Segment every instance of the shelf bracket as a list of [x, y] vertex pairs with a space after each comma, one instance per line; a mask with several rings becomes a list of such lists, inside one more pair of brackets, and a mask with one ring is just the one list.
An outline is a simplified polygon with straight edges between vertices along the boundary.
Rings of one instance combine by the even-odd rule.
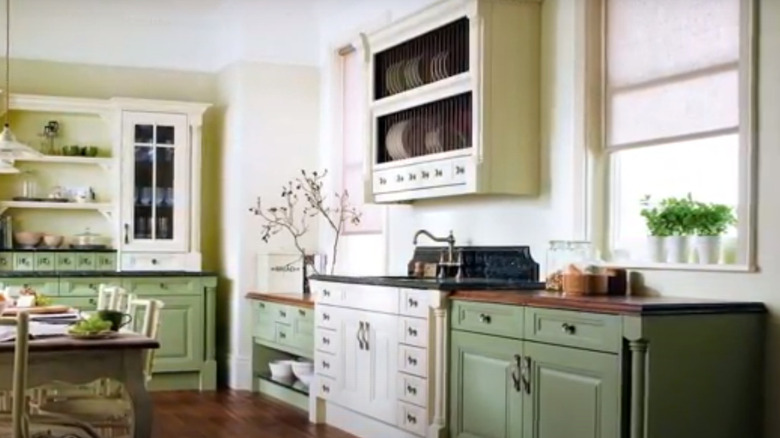
[[107, 209], [100, 209], [99, 212], [107, 219], [105, 220], [111, 221], [113, 217], [113, 209], [109, 208]]
[[8, 209], [8, 207], [6, 206], [0, 206], [0, 216], [2, 216]]

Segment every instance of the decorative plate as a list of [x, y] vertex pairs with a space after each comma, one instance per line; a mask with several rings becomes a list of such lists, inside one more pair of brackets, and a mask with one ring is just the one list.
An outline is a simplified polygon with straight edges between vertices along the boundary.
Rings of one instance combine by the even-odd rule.
[[80, 333], [68, 332], [67, 335], [73, 339], [86, 340], [96, 340], [109, 339], [117, 337], [119, 333], [109, 330], [104, 331], [96, 333]]

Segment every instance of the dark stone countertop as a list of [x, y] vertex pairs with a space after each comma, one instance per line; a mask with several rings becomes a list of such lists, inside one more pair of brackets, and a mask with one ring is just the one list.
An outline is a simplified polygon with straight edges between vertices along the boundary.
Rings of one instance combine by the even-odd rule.
[[60, 272], [54, 271], [10, 271], [6, 272], [0, 272], [0, 279], [5, 278], [52, 278], [107, 277], [216, 277], [218, 273], [206, 271], [64, 271]]
[[107, 248], [100, 249], [84, 248], [44, 248], [6, 248], [0, 249], [0, 253], [117, 253], [117, 249]]
[[326, 275], [313, 275], [309, 279], [321, 281], [395, 287], [417, 289], [431, 289], [447, 291], [464, 290], [535, 290], [544, 289], [544, 283], [512, 279], [466, 278], [459, 280], [451, 278], [440, 279], [434, 278], [420, 278], [393, 276], [348, 276]]

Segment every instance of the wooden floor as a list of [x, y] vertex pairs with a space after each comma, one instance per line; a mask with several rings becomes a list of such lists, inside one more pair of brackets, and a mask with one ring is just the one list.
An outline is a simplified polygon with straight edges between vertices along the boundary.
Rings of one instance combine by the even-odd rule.
[[270, 398], [247, 392], [233, 392], [221, 391], [216, 393], [178, 392], [152, 392], [154, 403], [154, 438], [184, 437], [189, 438], [207, 437], [212, 438], [236, 438], [240, 437], [263, 438], [309, 438], [313, 437], [334, 438], [354, 438], [353, 436], [337, 429], [325, 426], [316, 426], [309, 423], [305, 412], [276, 401]]

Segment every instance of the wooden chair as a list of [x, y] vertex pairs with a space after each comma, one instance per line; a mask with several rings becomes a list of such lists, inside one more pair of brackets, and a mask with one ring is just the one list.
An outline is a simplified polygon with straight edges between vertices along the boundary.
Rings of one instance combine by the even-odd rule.
[[[88, 397], [73, 397], [62, 400], [53, 401], [40, 406], [40, 412], [45, 413], [53, 413], [72, 416], [95, 427], [106, 437], [123, 436], [127, 434], [130, 426], [132, 407], [122, 387], [120, 386], [108, 394], [94, 394]], [[127, 312], [134, 317], [130, 327], [122, 330], [128, 332], [135, 332], [156, 340], [159, 332], [160, 313], [165, 304], [161, 300], [138, 299], [133, 298], [128, 301]], [[154, 350], [148, 350], [145, 356], [145, 375], [147, 384], [151, 379], [153, 368]], [[137, 318], [142, 311], [143, 318]]]
[[133, 295], [129, 293], [123, 288], [118, 286], [101, 284], [98, 290], [98, 298], [96, 310], [115, 310], [125, 312], [128, 308], [130, 300], [133, 299]]
[[101, 438], [97, 431], [86, 423], [68, 416], [55, 414], [47, 415], [31, 415], [29, 411], [29, 404], [26, 396], [27, 388], [29, 349], [29, 314], [22, 312], [15, 318], [0, 318], [0, 325], [15, 325], [16, 329], [12, 391], [12, 400], [11, 415], [0, 415], [0, 422], [5, 421], [5, 428], [0, 424], [0, 436], [8, 436], [12, 438], [31, 438], [53, 436], [66, 436], [76, 438]]

